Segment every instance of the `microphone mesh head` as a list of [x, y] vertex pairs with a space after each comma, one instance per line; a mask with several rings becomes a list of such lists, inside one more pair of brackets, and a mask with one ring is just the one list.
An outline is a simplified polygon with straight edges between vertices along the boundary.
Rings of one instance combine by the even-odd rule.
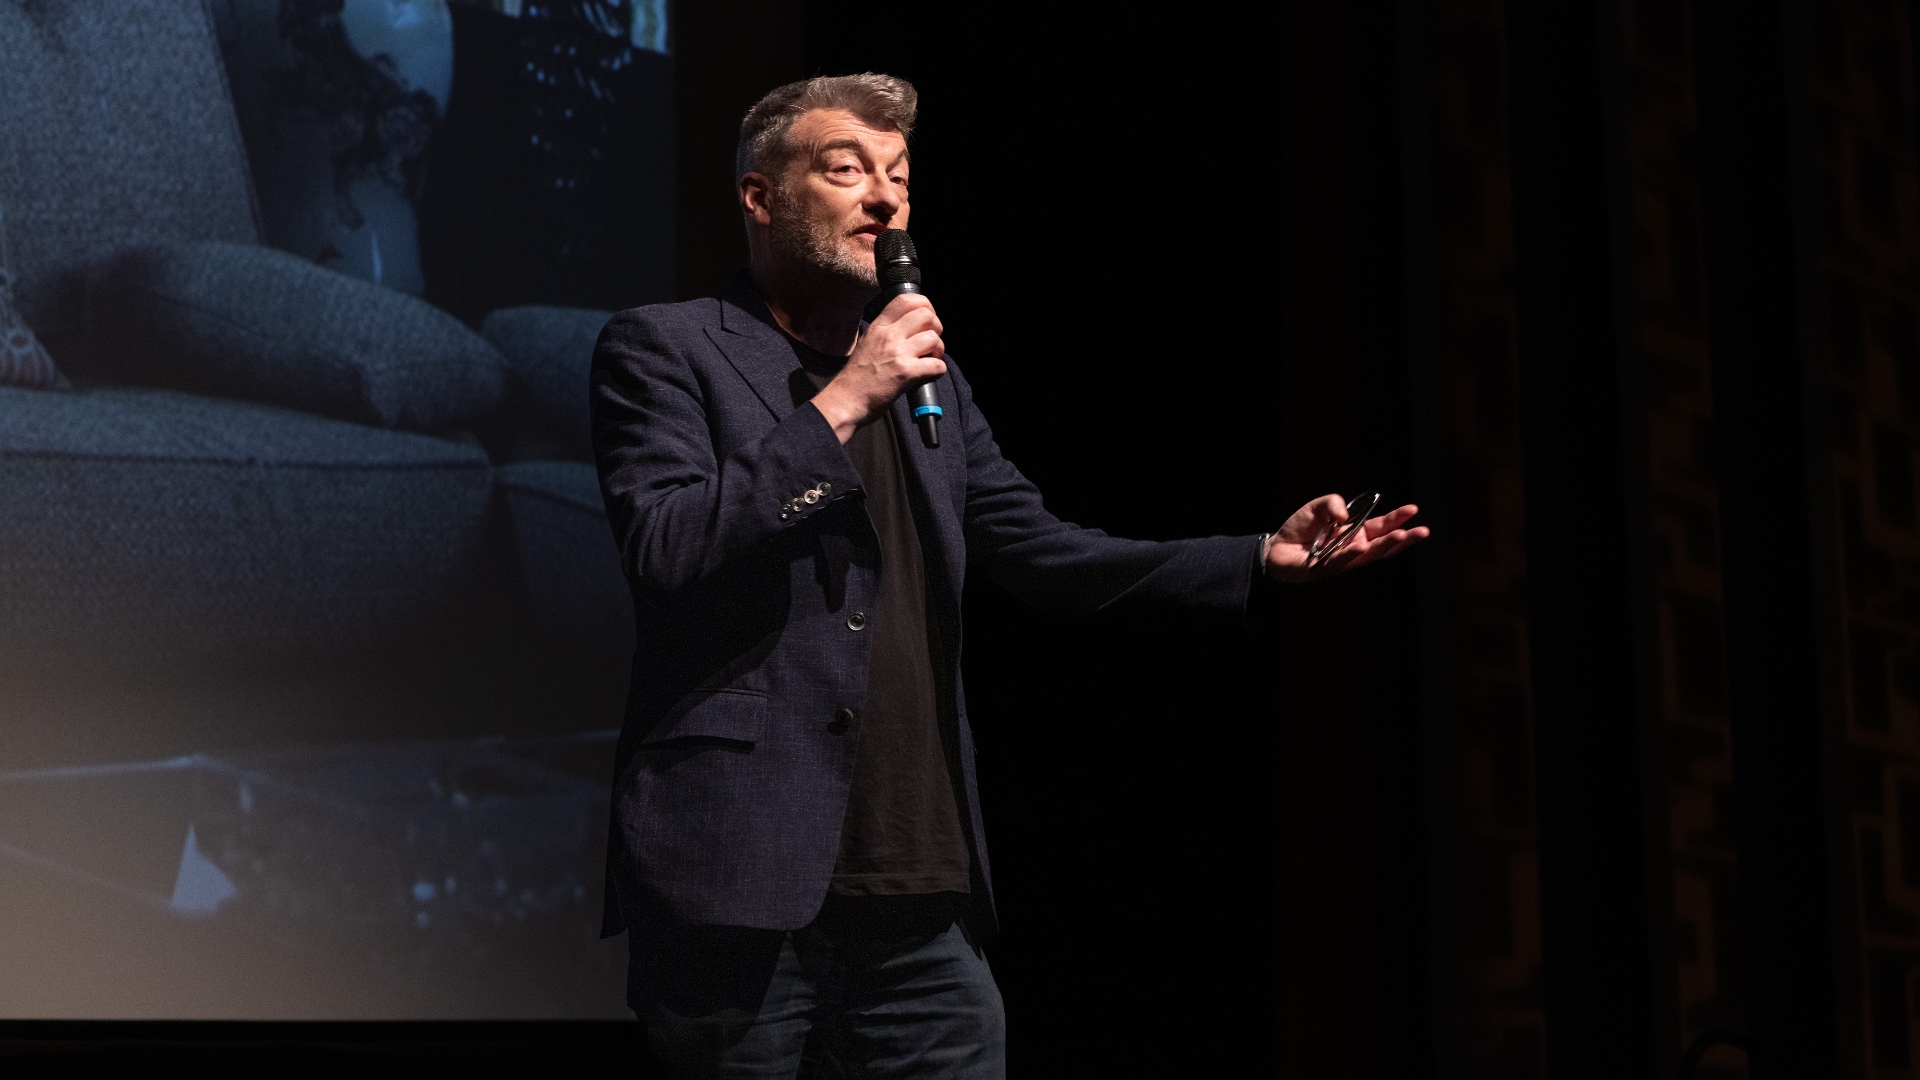
[[879, 284], [884, 290], [900, 284], [909, 283], [918, 286], [922, 279], [913, 242], [906, 230], [888, 229], [877, 236], [875, 242], [875, 266]]

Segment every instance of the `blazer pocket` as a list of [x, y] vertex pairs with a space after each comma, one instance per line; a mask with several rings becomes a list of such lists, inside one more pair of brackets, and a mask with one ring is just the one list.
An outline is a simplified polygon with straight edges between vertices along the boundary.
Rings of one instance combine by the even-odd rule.
[[687, 694], [657, 723], [640, 744], [650, 745], [678, 739], [709, 738], [752, 744], [763, 738], [769, 705], [767, 695], [760, 692], [731, 689], [700, 689]]

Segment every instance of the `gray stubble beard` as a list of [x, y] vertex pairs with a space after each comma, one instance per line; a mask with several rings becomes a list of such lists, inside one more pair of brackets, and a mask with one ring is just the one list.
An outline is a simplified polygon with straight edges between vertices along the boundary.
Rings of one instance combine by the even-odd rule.
[[770, 237], [773, 246], [780, 254], [809, 268], [823, 279], [822, 284], [833, 292], [863, 301], [878, 289], [877, 274], [870, 258], [865, 260], [851, 248], [850, 237], [840, 231], [840, 223], [815, 219], [809, 215], [804, 201], [793, 198], [784, 190], [776, 188], [770, 198], [772, 214]]

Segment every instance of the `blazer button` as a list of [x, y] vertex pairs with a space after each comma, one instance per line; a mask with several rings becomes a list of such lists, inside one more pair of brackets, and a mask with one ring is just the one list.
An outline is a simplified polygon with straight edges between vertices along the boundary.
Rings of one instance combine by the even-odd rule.
[[834, 718], [828, 726], [830, 733], [838, 735], [847, 731], [855, 716], [852, 710], [847, 708], [841, 708], [835, 713]]
[[867, 623], [867, 618], [863, 612], [856, 611], [850, 614], [846, 622], [848, 629], [857, 632], [863, 630]]

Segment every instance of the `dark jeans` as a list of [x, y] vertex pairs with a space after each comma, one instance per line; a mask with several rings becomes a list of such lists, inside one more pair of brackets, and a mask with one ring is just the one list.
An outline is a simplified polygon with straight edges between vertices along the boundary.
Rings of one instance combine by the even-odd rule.
[[938, 1078], [956, 1080], [1004, 1080], [1005, 1026], [1002, 999], [983, 955], [971, 939], [952, 896], [833, 898], [813, 924], [792, 933], [741, 928], [655, 925], [632, 929], [629, 1002], [646, 1029], [651, 1056], [662, 1080], [836, 1078]]

